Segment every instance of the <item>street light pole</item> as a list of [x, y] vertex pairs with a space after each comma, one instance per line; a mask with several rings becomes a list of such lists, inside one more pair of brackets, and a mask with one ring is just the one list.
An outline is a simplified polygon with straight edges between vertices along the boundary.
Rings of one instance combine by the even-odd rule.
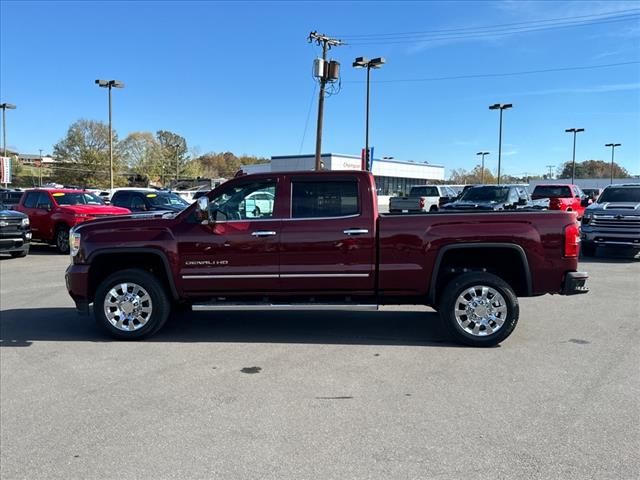
[[575, 174], [575, 161], [576, 143], [576, 139], [577, 133], [581, 132], [585, 132], [583, 128], [573, 128], [569, 129], [566, 129], [565, 132], [569, 133], [573, 133], [573, 145], [572, 166], [572, 170], [571, 183], [574, 184]]
[[366, 105], [365, 128], [365, 164], [364, 166], [367, 171], [371, 168], [369, 156], [369, 131], [370, 97], [370, 72], [372, 68], [379, 69], [385, 62], [385, 57], [380, 57], [370, 60], [365, 57], [357, 57], [352, 65], [355, 68], [367, 68], [366, 87]]
[[175, 150], [176, 172], [176, 187], [178, 182], [179, 176], [179, 159], [178, 154], [179, 144], [175, 144], [174, 146]]
[[39, 149], [40, 156], [39, 175], [39, 186], [42, 187], [42, 174], [43, 162], [42, 149]]
[[611, 163], [610, 180], [610, 184], [612, 184], [614, 175], [613, 173], [614, 169], [614, 155], [615, 147], [621, 146], [621, 144], [619, 143], [608, 143], [610, 144], [605, 144], [605, 147], [611, 147]]
[[502, 136], [502, 120], [503, 110], [505, 110], [513, 107], [513, 104], [494, 104], [488, 107], [490, 110], [494, 110], [498, 109], [500, 113], [499, 114], [499, 140], [498, 163], [497, 180], [497, 184], [500, 185], [501, 181], [501, 158]]
[[[6, 109], [16, 109], [16, 105], [7, 103], [1, 103], [0, 107], [2, 110], [3, 137], [3, 157], [7, 157], [6, 129]], [[5, 187], [8, 187], [8, 181], [5, 182]]]
[[110, 188], [112, 191], [114, 187], [113, 174], [113, 141], [112, 118], [112, 96], [111, 92], [112, 88], [124, 88], [124, 83], [117, 80], [101, 80], [99, 79], [94, 81], [98, 86], [104, 88], [108, 88], [108, 104], [109, 112], [108, 110], [109, 130], [109, 147], [110, 169]]
[[484, 164], [485, 164], [484, 161], [485, 155], [489, 155], [490, 153], [491, 152], [487, 152], [481, 151], [483, 152], [477, 152], [476, 156], [477, 155], [481, 155], [481, 182], [479, 183], [484, 184], [484, 169], [485, 171]]

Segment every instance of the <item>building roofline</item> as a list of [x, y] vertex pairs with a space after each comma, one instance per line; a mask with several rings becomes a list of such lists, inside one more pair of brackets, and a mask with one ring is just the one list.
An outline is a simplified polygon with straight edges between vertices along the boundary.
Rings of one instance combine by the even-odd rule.
[[[377, 162], [393, 163], [406, 165], [429, 166], [441, 168], [445, 168], [443, 165], [433, 164], [426, 161], [412, 161], [389, 159], [374, 158], [373, 157], [374, 163]], [[299, 155], [280, 155], [270, 156], [271, 160], [278, 159], [307, 158], [315, 158], [315, 154], [303, 154]], [[333, 156], [361, 160], [360, 156], [336, 153], [323, 153], [320, 158], [327, 158]]]

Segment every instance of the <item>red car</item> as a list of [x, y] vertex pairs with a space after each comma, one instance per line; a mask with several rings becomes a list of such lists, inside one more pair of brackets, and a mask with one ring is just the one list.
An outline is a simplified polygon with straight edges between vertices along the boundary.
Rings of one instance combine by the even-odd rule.
[[547, 198], [549, 199], [549, 210], [558, 210], [570, 212], [576, 212], [578, 220], [582, 218], [585, 208], [591, 203], [589, 198], [581, 190], [577, 185], [569, 184], [540, 184], [535, 187], [532, 196], [532, 200], [537, 200]]
[[[437, 309], [454, 339], [467, 345], [492, 346], [507, 338], [518, 322], [518, 296], [529, 297], [550, 293], [569, 295], [587, 292], [587, 273], [578, 272], [579, 226], [573, 213], [540, 211], [435, 212], [428, 215], [379, 215], [374, 177], [365, 171], [300, 172], [246, 175], [227, 181], [178, 214], [156, 218], [99, 219], [76, 227], [71, 234], [71, 263], [66, 273], [66, 286], [79, 311], [88, 313], [91, 302], [98, 324], [116, 338], [134, 339], [152, 335], [164, 325], [175, 302], [199, 311], [258, 310], [374, 310], [385, 304], [427, 304]], [[273, 197], [273, 204], [256, 212], [257, 194]]]
[[34, 239], [38, 239], [46, 242], [55, 244], [60, 253], [69, 253], [69, 232], [71, 228], [80, 223], [100, 217], [127, 214], [131, 212], [125, 208], [108, 206], [97, 196], [87, 191], [67, 189], [32, 189], [26, 191], [15, 209], [28, 215], [30, 221]]

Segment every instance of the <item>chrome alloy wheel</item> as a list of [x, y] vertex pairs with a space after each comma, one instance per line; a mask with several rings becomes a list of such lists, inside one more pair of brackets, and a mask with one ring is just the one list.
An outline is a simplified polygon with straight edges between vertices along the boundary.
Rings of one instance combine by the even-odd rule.
[[487, 336], [495, 333], [501, 328], [505, 321], [507, 316], [507, 305], [505, 299], [496, 289], [482, 285], [476, 285], [465, 290], [457, 297], [455, 305], [455, 317], [458, 324], [463, 331], [474, 336]]
[[151, 316], [153, 310], [153, 306], [151, 298], [147, 291], [139, 285], [134, 283], [122, 283], [111, 288], [105, 297], [103, 305], [106, 318], [114, 327], [122, 331], [128, 332], [135, 331], [143, 327], [148, 321]]

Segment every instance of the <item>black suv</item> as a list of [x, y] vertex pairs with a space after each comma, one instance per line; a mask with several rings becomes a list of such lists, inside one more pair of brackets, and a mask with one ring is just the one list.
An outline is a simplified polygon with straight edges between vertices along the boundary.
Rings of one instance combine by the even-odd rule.
[[28, 254], [32, 235], [28, 216], [20, 212], [12, 210], [2, 203], [0, 203], [0, 253], [8, 253], [14, 257], [24, 257]]
[[168, 212], [179, 212], [191, 204], [175, 193], [161, 190], [157, 191], [130, 189], [123, 189], [115, 192], [111, 199], [111, 205], [121, 207], [127, 208], [133, 212], [163, 211]]

